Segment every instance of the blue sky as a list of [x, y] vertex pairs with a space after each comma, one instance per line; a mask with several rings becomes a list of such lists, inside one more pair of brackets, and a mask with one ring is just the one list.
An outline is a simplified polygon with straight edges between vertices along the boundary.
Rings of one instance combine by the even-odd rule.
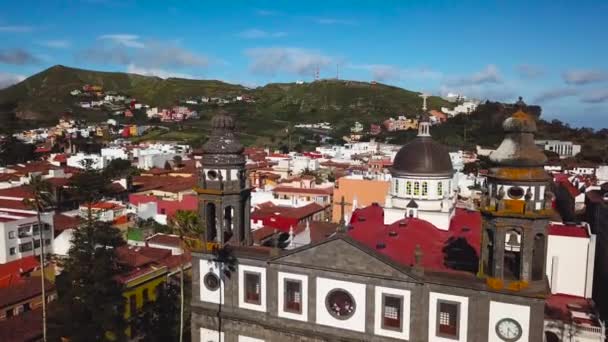
[[441, 1], [169, 1], [89, 0], [11, 1], [0, 0], [0, 87], [56, 64], [99, 70], [126, 71], [164, 77], [174, 76], [207, 79], [217, 79], [253, 86], [282, 81], [311, 80], [318, 66], [321, 77], [335, 77], [339, 67], [340, 78], [388, 83], [413, 90], [442, 94], [455, 91], [473, 97], [510, 101], [521, 95], [528, 102], [542, 105], [544, 118], [557, 118], [575, 126], [608, 127], [608, 1], [602, 1]]

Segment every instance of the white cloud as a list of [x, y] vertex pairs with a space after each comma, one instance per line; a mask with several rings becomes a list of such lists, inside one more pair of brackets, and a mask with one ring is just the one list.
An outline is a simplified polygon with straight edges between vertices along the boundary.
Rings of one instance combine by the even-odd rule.
[[604, 89], [597, 89], [584, 93], [581, 97], [581, 101], [587, 103], [599, 103], [608, 102], [608, 88]]
[[39, 43], [40, 45], [45, 46], [51, 48], [61, 49], [68, 48], [71, 46], [71, 42], [67, 40], [48, 40]]
[[[131, 64], [146, 68], [157, 69], [192, 67], [205, 67], [209, 65], [209, 60], [206, 56], [192, 52], [184, 48], [178, 43], [170, 41], [148, 41], [144, 44], [135, 39], [135, 42], [141, 43], [140, 48], [130, 49], [125, 49], [123, 38], [116, 41], [111, 41], [107, 44], [100, 44], [85, 50], [77, 54], [77, 58], [83, 59], [87, 62], [92, 62], [110, 64], [129, 65]], [[125, 39], [128, 41], [133, 41], [133, 39]]]
[[485, 68], [470, 75], [447, 79], [445, 83], [449, 86], [469, 86], [485, 84], [497, 84], [502, 83], [502, 77], [498, 68], [495, 65], [491, 64], [485, 67]]
[[420, 80], [425, 79], [437, 79], [441, 77], [443, 73], [427, 68], [402, 68], [394, 65], [378, 64], [367, 64], [365, 65], [349, 65], [348, 67], [355, 69], [365, 70], [370, 71], [372, 79], [379, 81], [402, 80], [407, 79], [411, 80], [416, 79]]
[[533, 79], [537, 79], [542, 77], [546, 74], [544, 68], [540, 66], [528, 64], [521, 64], [517, 66], [516, 65], [516, 70], [521, 78], [530, 80]]
[[576, 89], [572, 88], [555, 88], [557, 89], [552, 89], [545, 91], [541, 93], [536, 97], [535, 96], [534, 102], [538, 102], [541, 103], [553, 100], [555, 100], [567, 97], [575, 96], [579, 93]]
[[2, 89], [22, 81], [26, 78], [24, 75], [13, 74], [9, 73], [0, 72], [0, 89]]
[[33, 31], [35, 29], [31, 26], [21, 25], [8, 25], [6, 26], [0, 26], [0, 32], [20, 33], [24, 33]]
[[125, 47], [138, 48], [144, 48], [145, 44], [140, 41], [140, 37], [138, 35], [128, 34], [106, 34], [98, 37], [99, 40], [105, 40], [121, 45]]
[[608, 72], [603, 70], [593, 69], [589, 69], [585, 70], [570, 70], [563, 73], [562, 76], [565, 82], [569, 84], [581, 85], [606, 81], [608, 81]]
[[272, 32], [262, 30], [253, 28], [254, 29], [249, 29], [241, 32], [237, 34], [239, 37], [249, 39], [274, 38], [278, 38], [287, 36], [287, 33], [282, 31]]
[[336, 18], [321, 17], [317, 17], [313, 19], [319, 24], [328, 25], [354, 25], [357, 23], [353, 20]]
[[133, 64], [129, 64], [127, 68], [127, 73], [137, 74], [147, 76], [154, 76], [159, 77], [164, 79], [169, 78], [176, 78], [195, 79], [195, 77], [189, 74], [184, 73], [174, 72], [167, 70], [156, 68], [151, 68], [139, 67]]
[[274, 75], [280, 72], [302, 75], [312, 75], [317, 67], [322, 68], [333, 63], [334, 58], [325, 55], [317, 51], [305, 49], [288, 47], [273, 47], [271, 48], [258, 48], [246, 49], [245, 54], [250, 58], [250, 70], [255, 73]]

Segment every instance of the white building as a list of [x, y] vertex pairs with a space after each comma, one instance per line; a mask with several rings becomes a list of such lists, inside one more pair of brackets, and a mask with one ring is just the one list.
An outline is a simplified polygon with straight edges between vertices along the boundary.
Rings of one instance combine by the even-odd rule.
[[[38, 225], [36, 212], [31, 210], [15, 209], [11, 205], [11, 208], [0, 208], [0, 264], [2, 264], [40, 253], [40, 228]], [[43, 224], [42, 228], [45, 245], [45, 253], [53, 253], [53, 213], [42, 213], [41, 217]]]
[[121, 147], [110, 147], [106, 148], [102, 148], [101, 151], [101, 156], [109, 160], [119, 159], [130, 160], [130, 158], [129, 154], [126, 149], [127, 148]]
[[450, 109], [446, 107], [441, 107], [441, 111], [449, 116], [455, 116], [459, 114], [469, 114], [475, 110], [479, 104], [479, 102], [477, 101], [466, 101], [461, 104], [457, 105], [454, 109]]
[[557, 153], [561, 159], [577, 156], [576, 155], [581, 152], [581, 145], [575, 144], [571, 141], [551, 140], [535, 140], [535, 144], [541, 148], [547, 151], [551, 151]]
[[67, 158], [67, 166], [84, 169], [84, 164], [88, 162], [90, 163], [90, 167], [97, 170], [101, 170], [107, 166], [109, 160], [102, 156], [94, 154], [90, 154], [78, 153]]
[[420, 121], [418, 137], [402, 147], [395, 157], [391, 171], [393, 176], [389, 193], [386, 200], [384, 220], [384, 224], [390, 224], [405, 217], [416, 217], [428, 221], [440, 229], [445, 230], [449, 229], [450, 221], [454, 214], [455, 200], [453, 180], [454, 172], [451, 160], [446, 148], [432, 139], [430, 135], [430, 123]]

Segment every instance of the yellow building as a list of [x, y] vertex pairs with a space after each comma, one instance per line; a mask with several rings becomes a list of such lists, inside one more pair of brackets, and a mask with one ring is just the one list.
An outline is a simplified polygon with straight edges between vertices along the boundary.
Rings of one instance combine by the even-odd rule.
[[167, 281], [171, 275], [176, 274], [179, 269], [180, 264], [184, 263], [186, 268], [190, 268], [190, 256], [182, 254], [173, 255], [172, 249], [157, 248], [144, 246], [126, 246], [118, 248], [117, 253], [120, 262], [129, 270], [118, 277], [118, 281], [124, 286], [123, 295], [125, 299], [125, 308], [124, 317], [129, 325], [125, 334], [130, 337], [138, 334], [132, 330], [135, 328], [130, 324], [135, 316], [139, 313], [146, 303], [156, 301], [159, 287]]

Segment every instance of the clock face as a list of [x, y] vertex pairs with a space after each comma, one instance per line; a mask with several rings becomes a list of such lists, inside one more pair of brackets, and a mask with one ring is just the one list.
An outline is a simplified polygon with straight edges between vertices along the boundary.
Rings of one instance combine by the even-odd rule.
[[513, 342], [518, 341], [521, 337], [523, 332], [521, 326], [518, 322], [510, 318], [500, 319], [496, 325], [496, 332], [498, 336], [503, 340], [509, 342]]

